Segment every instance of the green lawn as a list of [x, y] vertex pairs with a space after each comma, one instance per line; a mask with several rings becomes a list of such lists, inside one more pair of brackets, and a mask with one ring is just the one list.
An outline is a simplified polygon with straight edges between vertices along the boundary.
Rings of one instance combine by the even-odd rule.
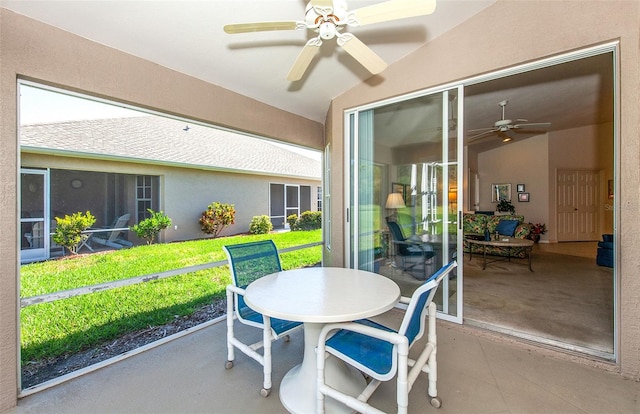
[[[176, 317], [188, 315], [215, 299], [225, 297], [225, 286], [230, 282], [229, 268], [224, 266], [160, 280], [27, 307], [21, 310], [21, 331], [22, 363], [78, 352], [127, 333], [167, 323]], [[227, 259], [221, 246], [257, 240], [272, 239], [279, 249], [321, 241], [321, 230], [250, 236], [245, 235], [222, 238], [145, 246], [25, 265], [21, 267], [21, 297], [27, 297], [191, 266]], [[313, 265], [321, 261], [321, 246], [281, 254], [282, 268], [287, 269]]]

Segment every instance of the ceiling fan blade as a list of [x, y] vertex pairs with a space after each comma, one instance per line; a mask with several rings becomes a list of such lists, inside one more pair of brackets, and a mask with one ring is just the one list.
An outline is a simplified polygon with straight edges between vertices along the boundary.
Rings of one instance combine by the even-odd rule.
[[492, 128], [491, 130], [487, 131], [481, 133], [468, 138], [467, 142], [470, 143], [494, 133], [495, 132]]
[[351, 24], [361, 26], [376, 23], [394, 20], [431, 14], [435, 11], [436, 5], [436, 0], [390, 0], [385, 2], [360, 8], [353, 11], [356, 22]]
[[325, 8], [329, 7], [333, 8], [333, 0], [311, 0], [310, 2], [312, 6], [316, 7], [320, 7]]
[[351, 33], [343, 33], [338, 38], [338, 44], [348, 53], [353, 57], [372, 74], [377, 74], [383, 71], [387, 67], [387, 63], [383, 60], [367, 46]]
[[280, 22], [260, 22], [248, 23], [230, 24], [224, 26], [224, 31], [229, 34], [233, 34], [253, 32], [266, 31], [289, 30], [294, 30], [298, 28], [298, 22], [292, 21], [282, 21]]
[[545, 123], [535, 123], [517, 124], [513, 125], [513, 128], [521, 128], [540, 127], [550, 127], [552, 123], [548, 122], [543, 122]]
[[287, 80], [292, 81], [297, 81], [301, 79], [312, 61], [319, 51], [322, 44], [322, 42], [319, 37], [311, 39], [306, 43], [290, 70], [287, 76]]
[[483, 128], [468, 130], [469, 133], [479, 132], [492, 131], [496, 130], [496, 128], [494, 127], [490, 127], [488, 128]]

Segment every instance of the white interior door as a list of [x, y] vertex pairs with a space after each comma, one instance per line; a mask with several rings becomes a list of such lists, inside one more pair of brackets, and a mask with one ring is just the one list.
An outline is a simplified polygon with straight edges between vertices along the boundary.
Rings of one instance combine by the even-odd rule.
[[599, 175], [598, 171], [576, 170], [557, 170], [557, 241], [584, 241], [599, 240], [599, 212], [597, 203], [599, 191]]

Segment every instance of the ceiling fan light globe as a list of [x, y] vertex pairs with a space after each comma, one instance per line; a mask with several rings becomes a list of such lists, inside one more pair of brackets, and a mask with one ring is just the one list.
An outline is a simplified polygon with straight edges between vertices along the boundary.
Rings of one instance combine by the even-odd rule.
[[322, 39], [327, 40], [334, 38], [336, 34], [336, 28], [334, 24], [329, 22], [325, 22], [319, 25], [319, 35]]

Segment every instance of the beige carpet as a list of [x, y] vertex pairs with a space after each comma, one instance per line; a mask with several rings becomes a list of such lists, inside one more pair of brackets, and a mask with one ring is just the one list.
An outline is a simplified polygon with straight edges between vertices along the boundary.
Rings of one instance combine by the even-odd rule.
[[471, 261], [465, 254], [464, 265], [464, 313], [465, 321], [494, 327], [499, 330], [510, 331], [558, 342], [572, 346], [593, 350], [597, 353], [613, 354], [613, 269], [595, 265], [595, 255], [587, 257], [562, 245], [553, 252], [549, 247], [535, 246], [532, 265], [534, 272], [530, 272], [521, 259], [518, 263], [498, 262], [488, 264], [486, 270], [482, 271], [482, 258], [474, 256]]
[[[597, 266], [595, 262], [596, 243], [556, 243], [534, 245], [532, 264], [534, 272], [530, 272], [523, 259], [514, 259], [513, 263], [505, 262], [488, 263], [486, 270], [482, 271], [482, 257], [474, 256], [470, 261], [468, 254], [464, 256], [464, 318], [466, 323], [538, 341], [542, 340], [551, 344], [607, 358], [613, 355], [613, 269]], [[404, 296], [409, 296], [422, 282], [396, 267], [386, 264], [381, 267], [380, 272], [397, 282]], [[455, 278], [450, 282], [450, 294], [455, 297]], [[455, 312], [455, 301], [453, 296], [450, 300], [450, 311]]]

